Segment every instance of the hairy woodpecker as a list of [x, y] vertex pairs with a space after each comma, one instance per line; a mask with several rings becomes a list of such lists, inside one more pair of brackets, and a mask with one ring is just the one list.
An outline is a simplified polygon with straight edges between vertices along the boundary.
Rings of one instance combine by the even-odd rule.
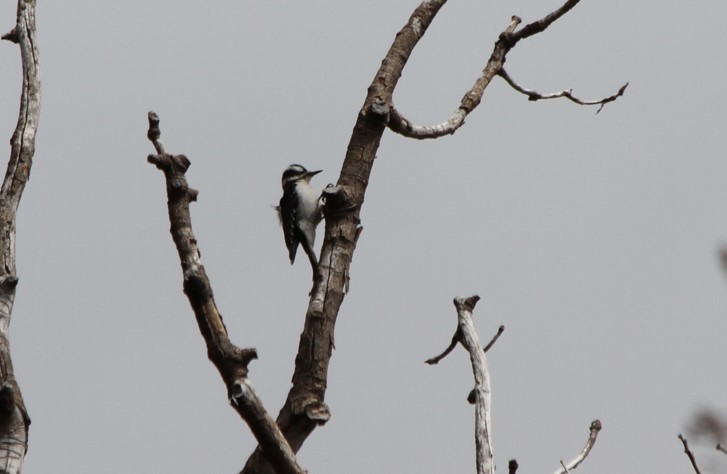
[[282, 176], [283, 195], [277, 208], [279, 217], [283, 228], [285, 241], [289, 254], [291, 266], [294, 262], [298, 245], [301, 244], [309, 259], [315, 276], [318, 272], [318, 265], [317, 258], [313, 249], [316, 227], [323, 218], [322, 207], [318, 195], [310, 185], [311, 178], [322, 171], [309, 171], [304, 167], [298, 164], [292, 164], [285, 169]]

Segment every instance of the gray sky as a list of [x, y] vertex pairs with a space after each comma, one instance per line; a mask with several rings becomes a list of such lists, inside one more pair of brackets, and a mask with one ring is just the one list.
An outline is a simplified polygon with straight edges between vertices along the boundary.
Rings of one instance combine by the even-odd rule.
[[[455, 136], [421, 143], [385, 133], [362, 214], [364, 230], [351, 269], [351, 288], [339, 317], [327, 395], [333, 419], [308, 439], [299, 462], [313, 473], [367, 472], [432, 473], [474, 472], [473, 410], [464, 400], [473, 383], [467, 355], [460, 349], [434, 368], [422, 362], [445, 347], [455, 328], [454, 295], [482, 295], [474, 316], [483, 341], [502, 323], [508, 328], [489, 355], [493, 389], [493, 447], [500, 472], [514, 456], [525, 473], [551, 472], [580, 451], [593, 418], [605, 425], [583, 472], [691, 473], [677, 437], [695, 410], [709, 405], [724, 411], [727, 284], [716, 260], [716, 248], [727, 241], [727, 161], [719, 144], [724, 134], [727, 2], [584, 1], [548, 31], [518, 45], [508, 57], [507, 70], [521, 84], [546, 93], [569, 88], [584, 98], [606, 97], [630, 80], [626, 96], [600, 112], [561, 101], [531, 103], [498, 80], [487, 90], [481, 106]], [[393, 38], [419, 1], [316, 2], [132, 1], [40, 2], [37, 16], [44, 100], [32, 177], [20, 207], [18, 239], [19, 286], [12, 326], [13, 361], [32, 420], [26, 473], [237, 472], [256, 443], [247, 428], [227, 405], [224, 386], [209, 361], [182, 289], [179, 264], [169, 234], [162, 174], [147, 163], [146, 113], [153, 108], [161, 117], [162, 139], [170, 153], [185, 153], [193, 163], [187, 178], [201, 193], [193, 209], [194, 226], [217, 300], [234, 343], [258, 348], [260, 359], [251, 365], [251, 379], [270, 411], [276, 415], [288, 390], [311, 278], [304, 258], [291, 269], [272, 207], [280, 197], [279, 173], [292, 161], [326, 170], [312, 182], [321, 188], [337, 178], [354, 121], [370, 81]], [[558, 0], [467, 1], [448, 3], [414, 53], [395, 94], [396, 107], [418, 124], [439, 123], [452, 112], [483, 66], [498, 35], [516, 13], [529, 22], [558, 7]], [[9, 139], [16, 120], [21, 75], [17, 47], [6, 42], [0, 49], [0, 133]], [[703, 472], [725, 472], [727, 460], [693, 441]], [[13, 26], [15, 1], [0, 4], [3, 33]]]

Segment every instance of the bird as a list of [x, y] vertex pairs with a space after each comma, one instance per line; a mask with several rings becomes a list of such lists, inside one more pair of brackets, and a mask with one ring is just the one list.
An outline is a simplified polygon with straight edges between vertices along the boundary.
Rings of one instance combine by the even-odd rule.
[[279, 218], [283, 228], [285, 243], [288, 250], [291, 265], [294, 263], [298, 246], [301, 244], [309, 259], [313, 270], [314, 279], [318, 272], [318, 261], [313, 248], [315, 237], [316, 228], [323, 218], [322, 205], [319, 195], [310, 185], [311, 178], [323, 170], [309, 171], [300, 164], [292, 164], [284, 170], [281, 180], [283, 195], [277, 208]]

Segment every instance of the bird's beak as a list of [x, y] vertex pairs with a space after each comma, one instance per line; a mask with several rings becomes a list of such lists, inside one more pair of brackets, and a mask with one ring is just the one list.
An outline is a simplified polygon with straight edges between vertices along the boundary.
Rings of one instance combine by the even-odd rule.
[[308, 171], [306, 175], [306, 177], [310, 178], [322, 172], [324, 170], [318, 170], [316, 171]]

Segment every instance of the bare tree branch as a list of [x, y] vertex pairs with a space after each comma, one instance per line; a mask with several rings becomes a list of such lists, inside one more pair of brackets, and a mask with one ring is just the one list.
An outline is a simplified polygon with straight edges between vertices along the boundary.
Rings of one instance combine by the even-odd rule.
[[454, 303], [457, 310], [459, 326], [462, 334], [461, 342], [470, 355], [475, 382], [476, 406], [475, 424], [476, 438], [476, 462], [478, 474], [494, 474], [494, 464], [491, 438], [490, 406], [491, 391], [485, 354], [480, 343], [472, 321], [472, 312], [480, 296], [475, 295], [468, 298], [459, 297], [454, 299]]
[[565, 474], [579, 466], [586, 458], [589, 454], [596, 441], [598, 434], [602, 428], [602, 423], [598, 420], [594, 420], [591, 424], [589, 430], [589, 436], [585, 445], [581, 452], [571, 462], [564, 466], [561, 460], [562, 468], [555, 472], [557, 474]]
[[432, 139], [451, 134], [464, 124], [466, 116], [478, 106], [485, 90], [495, 75], [500, 75], [507, 80], [510, 85], [520, 92], [528, 95], [530, 100], [546, 99], [558, 97], [566, 97], [576, 103], [583, 105], [601, 105], [597, 112], [601, 110], [606, 103], [613, 101], [623, 95], [628, 83], [621, 88], [617, 94], [598, 101], [582, 101], [572, 96], [570, 91], [565, 91], [549, 96], [542, 96], [533, 91], [529, 91], [517, 85], [507, 74], [503, 69], [507, 53], [521, 40], [527, 38], [543, 31], [577, 4], [580, 0], [568, 0], [560, 8], [541, 19], [527, 25], [520, 30], [516, 30], [521, 21], [519, 17], [513, 16], [509, 25], [501, 34], [490, 57], [485, 66], [482, 73], [473, 86], [464, 96], [459, 106], [448, 119], [438, 125], [415, 125], [392, 105], [390, 107], [388, 127], [393, 131], [410, 138], [421, 139]]
[[470, 90], [465, 94], [457, 110], [445, 121], [437, 125], [429, 126], [414, 125], [392, 106], [388, 126], [393, 131], [410, 138], [421, 139], [431, 139], [454, 133], [458, 128], [462, 126], [467, 115], [479, 105], [484, 91], [504, 63], [505, 56], [511, 47], [508, 42], [503, 41], [503, 38], [512, 33], [521, 21], [519, 17], [513, 16], [509, 25], [501, 35], [490, 58], [486, 64], [482, 73]]
[[600, 105], [596, 113], [600, 112], [606, 103], [614, 101], [623, 95], [629, 83], [624, 84], [617, 93], [605, 98], [596, 100], [582, 100], [572, 95], [572, 89], [564, 90], [559, 92], [544, 95], [532, 90], [526, 89], [516, 83], [503, 67], [498, 74], [512, 87], [517, 91], [528, 96], [528, 100], [533, 101], [560, 98], [564, 97], [579, 105]]
[[689, 449], [687, 439], [680, 434], [679, 433], [678, 438], [682, 443], [685, 452], [696, 474], [701, 474], [699, 469], [695, 458], [693, 452]]
[[716, 448], [716, 450], [720, 451], [726, 454], [727, 454], [727, 450], [721, 443], [717, 443]]
[[[448, 355], [455, 348], [457, 343], [461, 341], [461, 334], [460, 330], [459, 325], [452, 338], [449, 346], [440, 354], [431, 358], [424, 362], [430, 365], [435, 365]], [[486, 354], [489, 350], [499, 338], [506, 328], [502, 324], [495, 335], [491, 340], [483, 349]]]
[[218, 370], [227, 388], [231, 405], [250, 428], [275, 471], [280, 473], [301, 474], [305, 472], [297, 463], [295, 455], [274, 420], [265, 410], [247, 378], [249, 362], [257, 357], [255, 349], [240, 349], [230, 341], [223, 319], [216, 306], [210, 282], [200, 258], [200, 252], [192, 228], [189, 204], [197, 199], [198, 192], [188, 187], [185, 174], [191, 163], [184, 155], [173, 156], [166, 153], [160, 139], [159, 117], [153, 112], [148, 113], [149, 128], [147, 135], [159, 154], [149, 155], [148, 161], [164, 172], [166, 184], [171, 234], [179, 255], [184, 279], [183, 287], [195, 315], [201, 333], [205, 340], [208, 357]]
[[16, 23], [13, 29], [1, 38], [19, 45], [21, 56], [23, 81], [17, 125], [11, 139], [11, 154], [0, 192], [0, 471], [7, 473], [20, 473], [28, 446], [28, 433], [30, 421], [20, 389], [15, 378], [9, 344], [9, 329], [18, 279], [17, 275], [15, 246], [16, 238], [16, 217], [20, 201], [29, 177], [35, 150], [35, 139], [40, 113], [41, 91], [35, 17], [36, 0], [18, 0]]
[[542, 32], [546, 29], [553, 23], [564, 15], [579, 3], [579, 0], [567, 0], [561, 7], [539, 20], [533, 22], [527, 25], [520, 30], [512, 34], [511, 39], [513, 45], [521, 40]]
[[[407, 23], [396, 36], [370, 86], [364, 103], [357, 117], [337, 184], [324, 190], [325, 206], [324, 210], [326, 230], [319, 260], [320, 278], [314, 282], [300, 340], [291, 387], [284, 405], [276, 420], [293, 449], [297, 451], [314, 429], [328, 420], [330, 413], [324, 401], [329, 363], [332, 355], [335, 324], [346, 292], [349, 286], [349, 269], [361, 228], [360, 213], [369, 179], [381, 138], [386, 126], [391, 105], [391, 97], [410, 54], [446, 0], [428, 0], [422, 2], [412, 14]], [[271, 473], [258, 448], [249, 458], [242, 473]]]
[[458, 325], [458, 327], [454, 334], [448, 347], [440, 354], [426, 360], [425, 363], [431, 365], [435, 365], [452, 352], [452, 350], [456, 347], [457, 343], [461, 341], [461, 334], [460, 330]]
[[503, 333], [505, 329], [505, 325], [500, 325], [497, 332], [490, 341], [483, 349], [483, 352], [486, 353], [491, 349], [499, 338]]
[[[392, 96], [411, 53], [422, 37], [446, 0], [424, 0], [414, 11], [405, 26], [399, 31], [368, 88], [367, 96], [358, 114], [337, 184], [324, 190], [326, 229], [319, 260], [320, 278], [314, 282], [296, 357], [291, 389], [277, 418], [277, 422], [293, 450], [297, 451], [315, 428], [329, 420], [330, 412], [324, 401], [327, 384], [328, 369], [334, 345], [334, 328], [345, 294], [349, 287], [349, 269], [361, 230], [360, 213], [382, 135], [387, 127], [399, 133], [416, 138], [431, 138], [451, 133], [462, 125], [465, 116], [480, 104], [483, 91], [503, 66], [507, 52], [521, 39], [545, 28], [578, 2], [568, 1], [555, 12], [532, 25], [523, 34], [515, 31], [520, 21], [516, 16], [499, 38], [482, 74], [462, 100], [459, 108], [462, 112], [455, 112], [447, 124], [432, 131], [419, 131], [393, 107]], [[249, 458], [242, 472], [247, 474], [272, 472], [258, 448]]]

